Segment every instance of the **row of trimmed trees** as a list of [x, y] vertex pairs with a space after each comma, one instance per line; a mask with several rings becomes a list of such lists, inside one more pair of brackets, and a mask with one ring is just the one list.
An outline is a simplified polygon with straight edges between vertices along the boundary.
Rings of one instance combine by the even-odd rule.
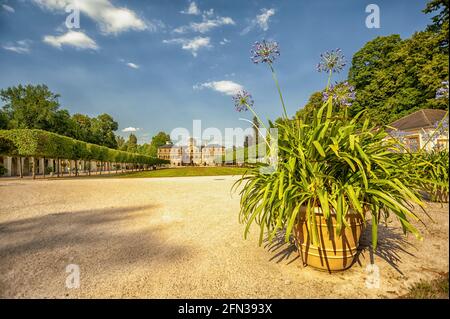
[[[31, 158], [32, 174], [35, 178], [36, 170], [36, 159], [40, 158], [44, 160], [44, 164], [43, 175], [46, 170], [45, 163], [45, 159], [50, 159], [53, 161], [51, 167], [56, 168], [55, 172], [59, 176], [61, 169], [61, 163], [67, 163], [71, 166], [74, 161], [75, 175], [78, 175], [78, 168], [81, 160], [82, 167], [90, 172], [92, 161], [99, 162], [100, 174], [105, 165], [110, 171], [112, 167], [117, 171], [125, 166], [127, 169], [144, 169], [155, 166], [168, 163], [168, 161], [144, 155], [117, 150], [77, 140], [50, 132], [36, 129], [15, 129], [11, 130], [0, 130], [0, 155], [5, 155], [13, 157], [20, 157], [19, 166], [23, 166], [21, 158], [26, 157]], [[20, 172], [22, 172], [22, 167], [19, 168]], [[72, 171], [70, 167], [69, 172]]]

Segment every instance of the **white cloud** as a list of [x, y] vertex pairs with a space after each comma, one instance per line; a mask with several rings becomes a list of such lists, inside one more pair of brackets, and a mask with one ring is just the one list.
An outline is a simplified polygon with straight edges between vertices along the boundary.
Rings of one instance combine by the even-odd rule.
[[134, 11], [124, 7], [118, 7], [114, 5], [108, 0], [91, 0], [87, 1], [83, 0], [32, 0], [42, 7], [49, 10], [64, 11], [68, 5], [72, 5], [78, 8], [83, 13], [87, 15], [99, 25], [102, 32], [106, 34], [117, 34], [124, 31], [133, 30], [142, 30], [149, 29], [154, 30], [157, 28], [155, 24], [148, 22], [147, 23], [140, 19]]
[[140, 67], [139, 65], [129, 62], [125, 64], [127, 65], [127, 66], [134, 69], [139, 69]]
[[203, 18], [209, 17], [213, 15], [214, 15], [214, 10], [212, 7], [211, 9], [203, 11]]
[[2, 46], [3, 49], [17, 53], [21, 54], [30, 52], [30, 47], [31, 41], [29, 40], [21, 40], [13, 43], [9, 43]]
[[223, 80], [221, 81], [217, 81], [207, 82], [199, 84], [193, 86], [193, 88], [197, 90], [207, 88], [220, 92], [227, 95], [233, 95], [237, 93], [242, 90], [243, 90], [243, 86], [239, 84], [232, 81], [227, 80]]
[[81, 31], [73, 31], [71, 30], [66, 33], [59, 36], [52, 36], [48, 35], [44, 37], [43, 41], [48, 44], [58, 48], [60, 48], [64, 45], [71, 46], [80, 49], [88, 49], [97, 50], [98, 47], [95, 41]]
[[197, 55], [197, 51], [201, 49], [202, 48], [206, 48], [211, 47], [210, 42], [210, 38], [208, 37], [196, 37], [192, 39], [180, 38], [179, 38], [167, 40], [163, 40], [163, 43], [170, 44], [181, 44], [182, 49], [186, 50], [191, 52], [194, 57], [198, 56]]
[[189, 31], [199, 32], [201, 33], [205, 33], [211, 30], [211, 29], [219, 27], [225, 25], [235, 25], [235, 23], [233, 19], [229, 17], [217, 17], [214, 19], [210, 19], [204, 18], [202, 22], [192, 22], [188, 25], [179, 27], [173, 30], [173, 32], [178, 33], [185, 33]]
[[269, 29], [269, 25], [268, 25], [270, 17], [274, 15], [275, 14], [275, 10], [273, 8], [271, 9], [264, 9], [260, 10], [263, 12], [261, 14], [256, 16], [256, 20], [259, 26], [263, 31], [267, 31]]
[[185, 11], [184, 11], [179, 12], [183, 14], [194, 15], [199, 15], [200, 13], [200, 11], [197, 6], [195, 2], [193, 1], [191, 1], [189, 6], [187, 10]]
[[261, 9], [261, 14], [257, 15], [250, 23], [241, 33], [241, 35], [247, 34], [249, 32], [256, 27], [259, 27], [261, 30], [266, 31], [269, 29], [269, 25], [270, 17], [271, 17], [276, 14], [275, 13], [275, 9], [271, 8], [271, 9], [262, 8], [264, 9]]
[[15, 9], [12, 7], [8, 5], [4, 4], [2, 4], [2, 8], [6, 11], [11, 13], [15, 13]]
[[224, 45], [231, 42], [231, 41], [225, 38], [223, 40], [219, 42], [221, 45]]
[[140, 130], [140, 128], [131, 127], [127, 127], [127, 128], [122, 129], [122, 132], [135, 132]]

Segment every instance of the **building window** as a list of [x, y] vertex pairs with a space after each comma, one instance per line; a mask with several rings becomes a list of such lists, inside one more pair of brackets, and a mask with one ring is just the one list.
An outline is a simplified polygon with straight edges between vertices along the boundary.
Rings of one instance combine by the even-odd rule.
[[406, 143], [405, 143], [408, 148], [411, 152], [416, 152], [418, 151], [420, 147], [420, 143], [418, 135], [413, 137], [407, 137], [406, 139]]
[[438, 139], [436, 143], [436, 147], [438, 150], [442, 150], [449, 149], [449, 143], [448, 139]]

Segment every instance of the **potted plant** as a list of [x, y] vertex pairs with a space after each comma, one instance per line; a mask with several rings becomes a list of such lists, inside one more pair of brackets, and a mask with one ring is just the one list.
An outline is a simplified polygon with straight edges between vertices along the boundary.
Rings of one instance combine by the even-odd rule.
[[50, 175], [51, 178], [54, 174], [54, 168], [51, 166], [47, 166], [45, 169], [45, 174]]
[[[419, 221], [411, 203], [424, 207], [418, 192], [419, 176], [407, 173], [412, 170], [407, 161], [398, 163], [396, 157], [399, 151], [397, 144], [391, 139], [383, 128], [373, 126], [363, 111], [351, 119], [346, 113], [355, 94], [354, 89], [347, 83], [330, 85], [332, 73], [341, 71], [345, 63], [340, 49], [323, 54], [317, 70], [328, 72], [328, 83], [323, 95], [323, 105], [319, 108], [306, 113], [300, 118], [290, 119], [287, 114], [283, 98], [273, 66], [274, 59], [280, 54], [277, 43], [263, 41], [256, 43], [252, 51], [254, 63], [266, 63], [271, 70], [279, 95], [283, 111], [283, 118], [268, 126], [278, 130], [278, 151], [267, 141], [273, 138], [269, 133], [264, 139], [269, 149], [265, 162], [257, 165], [236, 182], [235, 187], [243, 186], [240, 191], [241, 199], [240, 221], [246, 225], [244, 234], [247, 238], [251, 225], [255, 223], [260, 227], [259, 240], [260, 246], [267, 235], [270, 241], [282, 230], [286, 241], [293, 237], [305, 264], [332, 272], [349, 268], [354, 261], [363, 227], [370, 221], [372, 230], [372, 248], [376, 249], [379, 222], [392, 214], [398, 218], [405, 233], [410, 232], [420, 238], [420, 234], [409, 220]], [[257, 118], [262, 127], [266, 127], [254, 110], [254, 103], [249, 92], [239, 92], [234, 98], [236, 109], [240, 111], [250, 110]], [[269, 166], [274, 169], [262, 169]]]
[[8, 172], [6, 168], [1, 164], [0, 165], [0, 176], [3, 176], [4, 175]]

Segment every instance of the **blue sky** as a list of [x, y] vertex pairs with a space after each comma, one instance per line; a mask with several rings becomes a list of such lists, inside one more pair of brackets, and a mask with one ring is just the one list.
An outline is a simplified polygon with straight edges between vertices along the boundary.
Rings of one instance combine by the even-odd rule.
[[[252, 93], [256, 108], [261, 117], [274, 119], [281, 115], [281, 107], [277, 98], [277, 93], [266, 65], [254, 65], [250, 60], [250, 50], [253, 43], [261, 39], [276, 40], [280, 46], [281, 54], [275, 64], [290, 115], [294, 114], [307, 100], [310, 94], [324, 87], [326, 76], [315, 71], [321, 52], [340, 47], [348, 59], [368, 41], [380, 35], [400, 34], [403, 39], [424, 28], [431, 18], [421, 12], [426, 4], [425, 0], [364, 1], [356, 0], [294, 0], [276, 1], [198, 0], [194, 2], [182, 0], [125, 1], [121, 0], [0, 0], [0, 88], [21, 84], [47, 84], [52, 91], [61, 94], [60, 104], [72, 113], [80, 112], [93, 116], [105, 112], [110, 114], [119, 122], [121, 135], [126, 136], [125, 128], [136, 128], [140, 142], [148, 141], [152, 135], [162, 130], [168, 132], [177, 126], [192, 129], [192, 119], [202, 119], [202, 128], [216, 127], [222, 130], [227, 127], [248, 127], [239, 117], [251, 118], [251, 113], [235, 113], [230, 94], [241, 86]], [[371, 3], [379, 5], [381, 28], [369, 29], [365, 26], [366, 6]], [[68, 15], [65, 11], [67, 5], [78, 2], [80, 10], [80, 28], [68, 29], [65, 24]], [[335, 80], [345, 79], [348, 67]]]

